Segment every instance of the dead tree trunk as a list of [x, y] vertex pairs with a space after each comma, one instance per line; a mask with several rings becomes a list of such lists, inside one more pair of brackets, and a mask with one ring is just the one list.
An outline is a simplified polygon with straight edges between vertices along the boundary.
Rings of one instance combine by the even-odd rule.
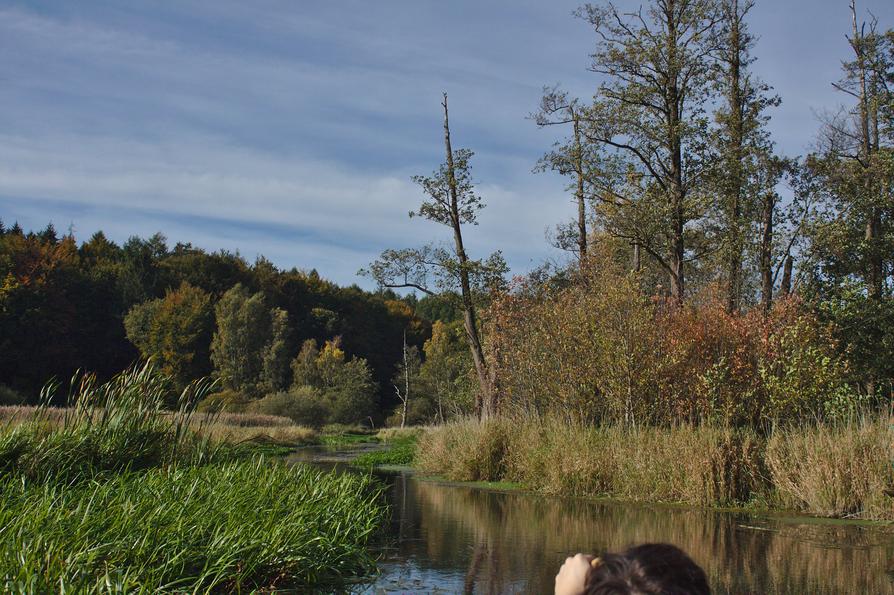
[[583, 149], [581, 138], [579, 117], [577, 113], [572, 110], [574, 141], [574, 164], [577, 184], [576, 191], [576, 197], [578, 209], [578, 244], [579, 256], [581, 263], [586, 262], [587, 252], [587, 232], [583, 160]]
[[456, 255], [458, 260], [464, 326], [479, 383], [479, 390], [476, 396], [475, 411], [478, 418], [485, 418], [495, 413], [496, 405], [493, 386], [477, 325], [477, 316], [471, 289], [468, 258], [464, 248], [458, 204], [458, 192], [450, 134], [447, 97], [446, 92], [443, 97], [444, 119], [444, 133], [448, 182], [450, 198], [450, 215], [454, 238]]

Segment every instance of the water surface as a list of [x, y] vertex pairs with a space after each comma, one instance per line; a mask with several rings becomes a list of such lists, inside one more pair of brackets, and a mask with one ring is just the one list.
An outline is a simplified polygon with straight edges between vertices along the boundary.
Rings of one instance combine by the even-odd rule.
[[632, 544], [653, 541], [670, 542], [683, 548], [707, 571], [714, 593], [775, 593], [786, 594], [863, 593], [894, 594], [894, 528], [824, 521], [802, 517], [787, 518], [654, 505], [548, 498], [526, 493], [493, 491], [463, 485], [419, 479], [409, 472], [381, 473], [393, 511], [378, 578], [358, 590], [363, 593], [551, 593], [555, 574], [568, 553], [615, 551]]

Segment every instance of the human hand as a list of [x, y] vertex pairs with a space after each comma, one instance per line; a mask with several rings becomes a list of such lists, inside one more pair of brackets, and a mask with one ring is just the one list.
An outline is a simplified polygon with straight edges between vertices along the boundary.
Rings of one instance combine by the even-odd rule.
[[566, 559], [555, 579], [555, 595], [582, 595], [584, 592], [587, 574], [591, 567], [591, 563], [595, 556], [579, 553], [574, 556]]

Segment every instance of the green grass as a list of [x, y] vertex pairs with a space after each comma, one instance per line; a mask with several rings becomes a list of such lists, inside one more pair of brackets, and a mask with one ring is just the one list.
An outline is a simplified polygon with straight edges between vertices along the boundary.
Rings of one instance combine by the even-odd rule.
[[[214, 460], [216, 450], [209, 440], [200, 436], [202, 425], [191, 424], [193, 406], [212, 386], [204, 380], [190, 385], [178, 395], [173, 393], [167, 379], [148, 364], [127, 370], [105, 384], [98, 385], [92, 375], [77, 377], [72, 381], [71, 406], [59, 417], [46, 405], [36, 408], [27, 419], [15, 425], [10, 421], [0, 432], [0, 475], [12, 473], [30, 480], [81, 481], [100, 474], [159, 467], [179, 463], [200, 464]], [[43, 401], [47, 403], [57, 387], [51, 385], [44, 390]], [[165, 404], [175, 399], [179, 406], [175, 412], [165, 411]]]
[[375, 467], [388, 465], [393, 466], [407, 466], [412, 465], [415, 458], [417, 435], [410, 435], [397, 438], [388, 443], [385, 449], [364, 453], [355, 458], [352, 462], [355, 466], [370, 467]]
[[[175, 395], [164, 377], [148, 365], [126, 371], [102, 386], [87, 375], [72, 382], [71, 407], [60, 415], [44, 406], [0, 428], [0, 588], [5, 592], [223, 592], [331, 587], [369, 573], [374, 565], [366, 546], [372, 534], [384, 521], [385, 511], [379, 487], [370, 477], [328, 474], [306, 467], [290, 467], [262, 454], [281, 454], [283, 445], [247, 443], [223, 446], [209, 438], [206, 425], [215, 423], [213, 416], [194, 420], [194, 405], [212, 385], [200, 382]], [[175, 412], [165, 410], [165, 403], [178, 402]]]
[[379, 440], [375, 435], [367, 433], [344, 433], [340, 434], [324, 434], [319, 437], [320, 444], [327, 446], [335, 447], [350, 446], [358, 444], [379, 442]]
[[0, 507], [0, 571], [5, 591], [54, 592], [158, 592], [233, 591], [337, 584], [341, 579], [370, 572], [374, 563], [365, 547], [386, 513], [373, 480], [353, 474], [331, 475], [304, 466], [292, 467], [258, 459], [250, 462], [120, 473], [106, 479], [72, 486], [57, 482], [34, 484], [10, 478], [0, 484], [4, 494]]

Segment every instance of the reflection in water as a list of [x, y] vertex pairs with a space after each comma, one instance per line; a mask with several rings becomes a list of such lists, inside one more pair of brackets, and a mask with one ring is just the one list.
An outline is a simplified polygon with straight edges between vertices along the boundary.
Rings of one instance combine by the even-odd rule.
[[391, 535], [394, 541], [386, 551], [381, 574], [366, 593], [414, 592], [447, 593], [552, 593], [554, 575], [568, 553], [619, 550], [631, 544], [652, 541], [671, 542], [685, 549], [706, 571], [716, 593], [894, 593], [891, 570], [894, 547], [891, 529], [829, 523], [802, 518], [787, 520], [741, 514], [655, 506], [549, 499], [527, 494], [496, 492], [419, 480], [408, 474], [383, 475], [388, 484], [393, 508]]

